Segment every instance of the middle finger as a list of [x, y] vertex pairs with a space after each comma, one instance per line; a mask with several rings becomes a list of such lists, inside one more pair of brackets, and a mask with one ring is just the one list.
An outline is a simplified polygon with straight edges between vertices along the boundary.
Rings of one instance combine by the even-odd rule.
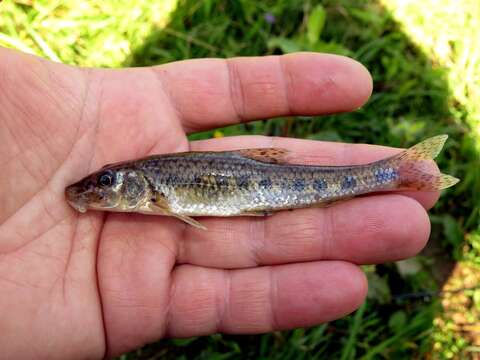
[[428, 239], [430, 231], [430, 223], [425, 210], [418, 202], [406, 196], [395, 194], [388, 194], [354, 199], [326, 208], [299, 209], [294, 211], [284, 211], [267, 218], [240, 217], [227, 219], [217, 218], [205, 218], [199, 220], [209, 228], [207, 232], [188, 226], [179, 245], [178, 262], [222, 268], [237, 268], [305, 261], [328, 260], [343, 260], [359, 264], [377, 263], [402, 259], [414, 255], [422, 249]]

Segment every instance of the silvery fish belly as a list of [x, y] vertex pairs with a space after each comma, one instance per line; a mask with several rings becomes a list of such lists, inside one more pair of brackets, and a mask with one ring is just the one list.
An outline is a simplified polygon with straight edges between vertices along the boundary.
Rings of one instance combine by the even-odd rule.
[[222, 216], [265, 215], [278, 210], [328, 205], [336, 201], [368, 193], [403, 189], [416, 190], [438, 190], [454, 185], [459, 180], [449, 175], [429, 172], [426, 164], [439, 154], [447, 138], [445, 134], [426, 140], [392, 157], [364, 165], [344, 166], [314, 166], [290, 164], [285, 161], [287, 151], [282, 149], [250, 149], [222, 152], [194, 152], [158, 155], [105, 166], [100, 170], [67, 187], [66, 196], [69, 203], [77, 210], [83, 212], [88, 209], [129, 212], [175, 216], [192, 225], [204, 228], [191, 216]]

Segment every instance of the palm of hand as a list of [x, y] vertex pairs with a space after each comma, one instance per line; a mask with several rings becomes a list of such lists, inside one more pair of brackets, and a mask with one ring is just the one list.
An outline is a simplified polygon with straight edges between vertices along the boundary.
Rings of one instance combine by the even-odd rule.
[[[356, 266], [342, 260], [357, 263], [379, 262], [408, 256], [418, 251], [428, 238], [428, 221], [419, 202], [428, 208], [435, 200], [436, 194], [417, 194], [414, 198], [398, 195], [387, 195], [372, 199], [358, 199], [331, 209], [312, 209], [278, 214], [269, 219], [204, 219], [210, 232], [203, 232], [170, 218], [90, 212], [79, 216], [64, 200], [63, 190], [66, 185], [107, 163], [154, 153], [185, 151], [189, 149], [218, 149], [267, 146], [285, 146], [305, 155], [321, 152], [323, 162], [356, 162], [382, 157], [393, 150], [362, 146], [351, 147], [294, 140], [252, 137], [188, 143], [185, 132], [243, 120], [293, 113], [320, 113], [353, 109], [365, 100], [370, 90], [368, 76], [358, 65], [344, 59], [306, 54], [283, 58], [247, 59], [226, 62], [209, 60], [173, 64], [156, 68], [115, 71], [107, 70], [81, 70], [0, 49], [0, 152], [3, 171], [0, 180], [0, 292], [0, 312], [9, 315], [0, 321], [3, 336], [0, 345], [9, 357], [19, 353], [49, 358], [98, 357], [120, 353], [165, 336], [190, 336], [216, 332], [259, 332], [314, 324], [336, 318], [355, 309], [363, 299], [366, 287], [363, 275]], [[399, 230], [393, 225], [408, 213], [411, 220]], [[354, 220], [360, 209], [364, 215], [363, 221]], [[321, 68], [330, 70], [327, 77]]]

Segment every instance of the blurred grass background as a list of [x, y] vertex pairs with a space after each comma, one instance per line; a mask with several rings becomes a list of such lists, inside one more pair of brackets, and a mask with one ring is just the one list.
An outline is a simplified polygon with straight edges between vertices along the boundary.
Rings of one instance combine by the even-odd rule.
[[108, 67], [145, 66], [189, 58], [242, 56], [286, 53], [303, 50], [343, 54], [359, 60], [371, 71], [374, 81], [374, 92], [369, 102], [355, 113], [320, 117], [304, 117], [267, 120], [192, 135], [192, 139], [255, 133], [333, 141], [362, 142], [405, 147], [429, 136], [447, 132], [451, 136], [439, 160], [441, 169], [462, 179], [460, 184], [444, 193], [438, 205], [431, 211], [432, 229], [431, 241], [423, 253], [413, 259], [395, 263], [365, 267], [370, 285], [368, 300], [357, 312], [343, 319], [311, 328], [254, 336], [217, 335], [179, 340], [165, 340], [124, 355], [122, 359], [311, 359], [328, 357], [342, 359], [409, 358], [480, 358], [480, 4], [479, 0], [380, 0], [367, 2], [358, 0], [277, 0], [256, 1], [252, 0], [95, 0], [81, 1], [65, 0], [5, 1], [0, 4], [0, 44], [68, 64]]

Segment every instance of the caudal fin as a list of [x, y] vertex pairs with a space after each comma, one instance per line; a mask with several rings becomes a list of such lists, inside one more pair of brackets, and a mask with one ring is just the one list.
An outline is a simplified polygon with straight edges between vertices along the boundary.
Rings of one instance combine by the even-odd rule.
[[397, 164], [399, 170], [400, 180], [400, 187], [404, 187], [419, 190], [431, 191], [444, 189], [452, 186], [459, 182], [459, 179], [449, 175], [441, 173], [435, 173], [436, 170], [432, 163], [428, 161], [434, 159], [441, 151], [449, 135], [439, 135], [423, 141], [406, 150], [395, 157], [394, 160]]

